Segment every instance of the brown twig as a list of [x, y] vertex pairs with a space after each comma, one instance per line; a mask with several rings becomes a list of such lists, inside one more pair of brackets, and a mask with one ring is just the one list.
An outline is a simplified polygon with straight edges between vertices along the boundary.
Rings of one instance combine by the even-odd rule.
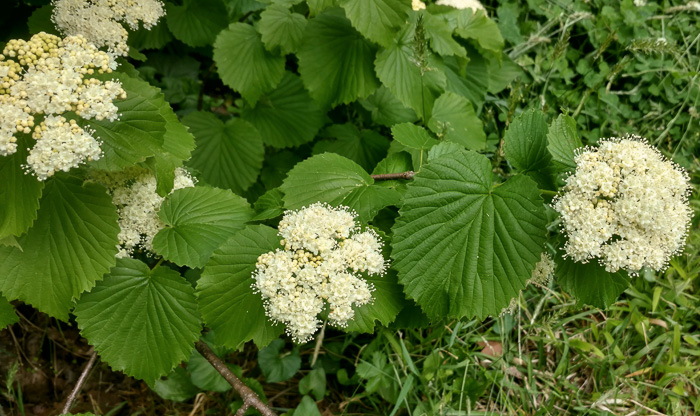
[[72, 405], [80, 391], [88, 376], [91, 369], [96, 361], [97, 353], [93, 351], [93, 353], [84, 369], [83, 370], [74, 388], [71, 392], [62, 410], [62, 414], [68, 414]]
[[262, 402], [255, 392], [248, 387], [234, 374], [230, 370], [226, 365], [211, 349], [207, 344], [198, 340], [195, 344], [197, 350], [221, 375], [239, 394], [243, 401], [243, 405], [240, 409], [245, 409], [252, 407], [259, 411], [264, 416], [277, 416], [275, 412], [273, 411]]
[[398, 173], [381, 174], [371, 175], [374, 180], [391, 180], [402, 179], [409, 180], [413, 178], [416, 172], [410, 171]]

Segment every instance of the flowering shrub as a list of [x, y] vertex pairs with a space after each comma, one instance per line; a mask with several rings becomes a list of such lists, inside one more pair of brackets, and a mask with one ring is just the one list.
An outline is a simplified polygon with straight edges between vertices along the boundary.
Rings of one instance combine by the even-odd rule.
[[[576, 117], [519, 109], [514, 83], [526, 82], [520, 67], [505, 53], [500, 28], [478, 1], [375, 0], [369, 8], [364, 0], [261, 2], [184, 1], [165, 5], [157, 0], [55, 0], [31, 17], [32, 38], [8, 40], [0, 60], [0, 307], [10, 311], [2, 326], [16, 318], [10, 301], [18, 300], [62, 321], [74, 315], [81, 332], [105, 362], [152, 385], [190, 358], [204, 325], [217, 347], [237, 349], [250, 340], [262, 348], [286, 332], [296, 344], [324, 338], [316, 333], [325, 320], [342, 331], [370, 333], [381, 327], [423, 326], [446, 319], [485, 318], [507, 311], [528, 284], [559, 285], [580, 302], [604, 309], [620, 296], [642, 268], [663, 270], [683, 248], [690, 218], [688, 175], [649, 144], [636, 137], [600, 140], [596, 146], [584, 147]], [[54, 24], [64, 38], [33, 29]]]

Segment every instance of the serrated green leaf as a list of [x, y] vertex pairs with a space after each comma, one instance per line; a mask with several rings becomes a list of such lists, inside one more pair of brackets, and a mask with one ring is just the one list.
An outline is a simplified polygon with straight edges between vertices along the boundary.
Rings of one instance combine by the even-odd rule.
[[281, 339], [275, 339], [267, 346], [259, 351], [258, 356], [258, 363], [268, 383], [282, 382], [287, 380], [294, 376], [301, 366], [301, 359], [299, 355], [298, 349], [294, 348], [290, 353], [280, 354], [286, 343]]
[[18, 139], [16, 152], [10, 156], [0, 157], [0, 176], [4, 182], [0, 189], [0, 239], [9, 236], [18, 236], [27, 231], [36, 218], [41, 194], [44, 187], [44, 182], [38, 180], [33, 176], [25, 173], [22, 167], [29, 153], [27, 149], [32, 145], [28, 136], [21, 135]]
[[156, 252], [168, 260], [182, 266], [197, 268], [203, 267], [211, 256], [212, 252], [237, 230], [242, 229], [245, 223], [252, 219], [253, 212], [246, 200], [230, 191], [215, 188], [201, 187], [177, 189], [164, 201], [158, 213], [159, 218], [167, 225], [157, 233], [153, 240], [153, 246]]
[[343, 205], [355, 210], [358, 214], [360, 221], [365, 222], [369, 221], [384, 207], [398, 203], [401, 196], [392, 189], [376, 186], [371, 176], [358, 165], [349, 159], [333, 153], [325, 153], [314, 156], [295, 166], [290, 172], [280, 188], [285, 193], [284, 200], [286, 209], [297, 209], [318, 202], [326, 202], [333, 206]]
[[484, 148], [486, 144], [486, 138], [481, 120], [477, 117], [471, 103], [465, 98], [450, 92], [446, 92], [435, 101], [432, 116], [428, 123], [428, 127], [439, 136], [444, 138], [449, 141], [461, 144], [471, 150], [480, 150]]
[[265, 143], [276, 148], [295, 147], [313, 140], [324, 122], [323, 114], [316, 103], [311, 99], [298, 76], [287, 72], [277, 88], [273, 91], [262, 96], [255, 107], [246, 106], [241, 113], [241, 117], [254, 125], [260, 132]]
[[261, 221], [278, 217], [284, 213], [283, 202], [283, 193], [279, 188], [275, 188], [268, 191], [264, 194], [255, 202], [254, 207], [257, 214], [253, 217], [253, 221]]
[[535, 110], [529, 110], [515, 117], [504, 133], [504, 149], [505, 155], [508, 160], [515, 168], [524, 173], [541, 170], [545, 169], [549, 164], [551, 157], [547, 149], [547, 123], [543, 112]]
[[218, 68], [219, 75], [224, 83], [241, 94], [250, 105], [255, 106], [261, 95], [274, 89], [280, 82], [284, 74], [285, 61], [284, 57], [273, 54], [266, 50], [259, 34], [252, 26], [244, 23], [232, 23], [228, 28], [220, 32], [214, 44], [214, 61]]
[[115, 263], [119, 232], [116, 209], [104, 187], [93, 183], [84, 184], [78, 179], [60, 173], [47, 181], [40, 202], [36, 220], [27, 233], [18, 238], [19, 247], [0, 246], [0, 291], [9, 299], [19, 299], [54, 317], [66, 320], [74, 299], [86, 290], [92, 288]]
[[336, 0], [306, 0], [309, 7], [310, 15], [315, 16], [324, 10], [332, 7], [336, 6]]
[[326, 9], [316, 17], [310, 20], [307, 26], [301, 46], [298, 52], [300, 75], [310, 94], [322, 108], [334, 107], [340, 104], [346, 104], [369, 95], [380, 85], [374, 72], [373, 64], [377, 48], [352, 27], [350, 22], [345, 16], [341, 8]]
[[423, 13], [423, 20], [426, 38], [429, 40], [431, 48], [440, 55], [447, 56], [454, 56], [467, 57], [467, 52], [464, 47], [459, 44], [452, 36], [452, 29], [445, 20], [438, 16], [431, 15], [430, 13]]
[[575, 169], [576, 165], [574, 158], [575, 149], [583, 147], [581, 140], [577, 132], [575, 119], [567, 115], [561, 114], [551, 124], [547, 133], [548, 148], [553, 160], [562, 170], [567, 171]]
[[263, 42], [269, 51], [273, 51], [279, 47], [283, 55], [286, 55], [297, 51], [300, 45], [307, 22], [306, 18], [303, 15], [290, 11], [288, 6], [276, 4], [272, 4], [265, 9], [261, 14], [258, 30], [261, 34]]
[[[131, 47], [138, 50], [153, 49], [160, 49], [173, 39], [173, 37], [167, 26], [166, 19], [160, 19], [156, 25], [150, 29], [147, 29], [143, 27], [129, 34], [128, 42]], [[124, 70], [120, 66], [120, 70]]]
[[322, 400], [326, 391], [326, 374], [323, 368], [316, 368], [312, 370], [299, 381], [299, 391], [303, 396], [311, 392], [317, 400]]
[[426, 70], [422, 71], [421, 67], [417, 65], [418, 59], [415, 55], [414, 48], [414, 43], [415, 24], [405, 28], [389, 47], [380, 51], [377, 55], [375, 63], [378, 78], [403, 104], [415, 110], [416, 114], [423, 119], [429, 119], [434, 101], [444, 90], [446, 81], [441, 62], [432, 55], [428, 57]]
[[166, 267], [157, 267], [152, 270], [139, 260], [124, 258], [119, 259], [108, 275], [89, 292], [81, 297], [74, 311], [82, 335], [94, 346], [100, 357], [114, 369], [143, 380], [150, 384], [172, 370], [178, 363], [188, 358], [201, 331], [201, 322], [193, 289], [189, 283], [175, 271]]
[[193, 47], [209, 45], [213, 43], [220, 31], [224, 29], [228, 24], [228, 17], [226, 9], [221, 0], [185, 0], [180, 7], [171, 3], [166, 3], [166, 18], [169, 29], [176, 38], [186, 44]]
[[558, 259], [558, 266], [555, 274], [557, 282], [561, 285], [563, 289], [577, 299], [577, 304], [581, 305], [585, 304], [604, 309], [616, 301], [619, 296], [630, 285], [630, 279], [622, 272], [611, 273], [606, 271], [604, 267], [594, 261], [585, 264], [581, 263], [577, 263], [570, 259]]
[[408, 14], [411, 9], [411, 3], [407, 0], [339, 0], [340, 6], [345, 10], [345, 14], [351, 22], [353, 27], [359, 31], [363, 36], [377, 43], [382, 46], [389, 46], [397, 32], [405, 24]]
[[15, 312], [15, 310], [13, 306], [7, 299], [0, 295], [0, 332], [8, 326], [13, 324], [19, 321], [19, 317]]
[[442, 142], [437, 145], [432, 147], [428, 152], [427, 159], [428, 162], [433, 160], [439, 157], [452, 154], [461, 150], [465, 149], [463, 145], [457, 143], [451, 142]]
[[352, 124], [347, 123], [340, 125], [334, 125], [327, 128], [326, 133], [337, 140], [325, 140], [317, 142], [313, 149], [313, 153], [316, 154], [327, 152], [337, 153], [352, 160], [362, 166], [366, 171], [371, 171], [376, 165], [386, 154], [389, 147], [389, 141], [374, 130], [360, 130]]
[[485, 11], [481, 10], [474, 11], [468, 8], [450, 12], [457, 15], [457, 27], [454, 32], [459, 36], [465, 39], [475, 39], [481, 48], [499, 55], [504, 46], [504, 41], [498, 28], [497, 24], [486, 16]]
[[111, 171], [120, 170], [143, 161], [148, 157], [161, 152], [166, 131], [166, 121], [161, 113], [161, 109], [152, 101], [154, 94], [158, 94], [159, 90], [138, 79], [114, 74], [114, 77], [105, 76], [100, 79], [118, 78], [127, 94], [127, 99], [114, 102], [120, 113], [119, 119], [112, 122], [108, 120], [87, 120], [77, 117], [76, 122], [82, 127], [95, 130], [95, 135], [102, 143], [101, 147], [105, 154], [100, 159], [90, 162], [90, 166], [97, 169]]
[[197, 295], [201, 311], [207, 326], [215, 331], [217, 342], [231, 348], [237, 348], [246, 341], [253, 340], [258, 347], [265, 346], [283, 332], [283, 325], [274, 324], [266, 317], [261, 296], [253, 292], [251, 285], [254, 281], [252, 276], [258, 257], [267, 252], [280, 248], [280, 238], [274, 229], [266, 226], [249, 226], [238, 232], [214, 252], [197, 284]]
[[359, 307], [353, 307], [355, 314], [354, 318], [348, 322], [347, 331], [370, 333], [374, 331], [377, 321], [382, 325], [386, 326], [394, 320], [403, 307], [405, 302], [405, 297], [402, 288], [398, 283], [396, 274], [393, 270], [389, 270], [389, 272], [383, 276], [373, 276], [363, 277], [366, 281], [374, 286], [375, 290], [372, 292], [373, 302]]
[[181, 402], [188, 400], [195, 396], [200, 391], [192, 382], [190, 376], [184, 368], [178, 366], [165, 378], [156, 380], [154, 384], [150, 386], [152, 390], [156, 392], [160, 397], [166, 400]]
[[371, 112], [371, 118], [375, 123], [390, 127], [398, 123], [417, 121], [418, 117], [413, 110], [403, 105], [393, 94], [387, 87], [381, 86], [371, 95], [365, 99], [359, 100], [360, 103], [366, 110]]
[[253, 125], [243, 119], [231, 119], [224, 123], [211, 113], [195, 112], [188, 115], [182, 120], [185, 125], [189, 126], [196, 139], [196, 146], [188, 165], [201, 172], [200, 179], [213, 186], [230, 189], [237, 193], [241, 193], [246, 190], [256, 181], [261, 169], [264, 156], [264, 149], [262, 139]]
[[430, 135], [424, 128], [411, 123], [395, 124], [391, 129], [392, 135], [396, 141], [409, 148], [425, 151], [425, 150], [429, 149], [439, 142]]
[[294, 410], [291, 416], [322, 416], [315, 401], [310, 396], [306, 395], [302, 399], [300, 403]]
[[525, 285], [544, 247], [547, 221], [540, 193], [533, 181], [522, 174], [494, 187], [490, 162], [486, 157], [470, 151], [460, 151], [451, 155], [438, 158], [425, 166], [408, 187], [404, 202], [394, 228], [393, 251], [394, 267], [399, 273], [399, 282], [404, 285], [406, 294], [417, 302], [429, 317], [433, 318], [498, 315]]

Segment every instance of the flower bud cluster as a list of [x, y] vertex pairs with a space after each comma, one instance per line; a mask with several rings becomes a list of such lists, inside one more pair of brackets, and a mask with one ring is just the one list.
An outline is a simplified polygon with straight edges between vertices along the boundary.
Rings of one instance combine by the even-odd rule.
[[353, 305], [360, 306], [369, 303], [372, 299], [373, 286], [361, 277], [361, 272], [370, 275], [383, 275], [388, 265], [381, 253], [382, 244], [380, 237], [371, 229], [361, 232], [356, 214], [345, 207], [334, 208], [326, 204], [317, 203], [296, 211], [287, 211], [278, 227], [284, 249], [266, 253], [259, 256], [253, 276], [255, 280], [252, 286], [264, 299], [266, 314], [272, 321], [285, 323], [288, 334], [297, 342], [307, 342], [322, 323], [318, 317], [327, 303], [329, 307], [328, 318], [331, 324], [345, 328], [354, 315]]
[[[99, 150], [100, 143], [92, 136], [94, 132], [81, 129], [74, 120], [69, 122], [60, 114], [71, 111], [83, 118], [115, 121], [118, 117], [118, 110], [112, 101], [118, 98], [125, 99], [126, 95], [119, 82], [105, 81], [84, 78], [95, 73], [110, 73], [116, 66], [116, 62], [108, 54], [100, 51], [80, 36], [70, 36], [64, 39], [41, 32], [27, 41], [19, 39], [10, 40], [0, 54], [0, 156], [7, 156], [17, 151], [17, 133], [28, 134], [33, 132], [33, 138], [37, 141], [27, 160], [27, 170], [35, 175], [40, 180], [44, 180], [59, 171], [66, 171], [87, 161], [99, 159], [103, 153]], [[45, 116], [45, 121], [35, 120], [38, 116]]]
[[137, 30], [141, 21], [146, 29], [151, 29], [165, 13], [163, 3], [159, 0], [52, 0], [54, 8], [52, 19], [58, 29], [65, 35], [82, 35], [98, 47], [106, 47], [109, 53], [115, 56], [126, 56], [128, 52], [128, 32], [120, 22], [126, 23], [133, 30]]
[[601, 139], [597, 148], [586, 148], [575, 156], [576, 171], [567, 178], [563, 194], [554, 199], [553, 208], [561, 214], [563, 232], [567, 234], [568, 240], [565, 246], [566, 256], [584, 263], [595, 257], [611, 273], [623, 268], [634, 275], [644, 266], [658, 271], [665, 269], [670, 258], [682, 250], [692, 214], [688, 201], [688, 196], [691, 188], [688, 175], [683, 169], [667, 159], [643, 139], [635, 135], [622, 138]]
[[[155, 176], [148, 170], [138, 167], [133, 167], [119, 172], [92, 172], [94, 180], [105, 185], [112, 196], [112, 201], [117, 207], [119, 219], [120, 232], [118, 236], [119, 242], [119, 252], [116, 257], [130, 257], [137, 247], [153, 252], [153, 238], [165, 225], [157, 215], [164, 198], [156, 192], [157, 182]], [[178, 167], [175, 171], [173, 191], [194, 186], [196, 182], [186, 170]]]

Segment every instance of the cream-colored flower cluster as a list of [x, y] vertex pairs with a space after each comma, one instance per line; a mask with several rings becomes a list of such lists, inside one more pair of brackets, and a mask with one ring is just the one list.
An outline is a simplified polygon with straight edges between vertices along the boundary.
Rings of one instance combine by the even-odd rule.
[[267, 316], [276, 322], [284, 322], [288, 334], [297, 342], [306, 342], [311, 338], [321, 324], [318, 316], [324, 309], [326, 302], [329, 307], [328, 320], [332, 324], [345, 328], [354, 315], [353, 305], [360, 306], [372, 301], [373, 286], [365, 281], [359, 274], [383, 275], [387, 267], [387, 263], [381, 253], [382, 243], [378, 235], [371, 229], [361, 232], [355, 214], [344, 207], [334, 208], [322, 203], [317, 203], [299, 210], [286, 212], [278, 227], [284, 249], [266, 253], [258, 257], [254, 278], [253, 288], [263, 296]]
[[[17, 133], [32, 134], [37, 143], [30, 151], [26, 168], [40, 180], [44, 180], [59, 171], [66, 171], [87, 161], [99, 159], [102, 154], [99, 141], [92, 136], [93, 132], [84, 130], [74, 121], [68, 122], [61, 114], [72, 111], [82, 118], [113, 121], [118, 118], [118, 110], [112, 100], [127, 98], [119, 82], [105, 81], [84, 78], [95, 73], [108, 73], [116, 68], [116, 62], [107, 54], [100, 51], [80, 36], [70, 36], [64, 39], [41, 32], [27, 41], [14, 39], [9, 41], [0, 55], [0, 156], [6, 156], [17, 152]], [[44, 114], [45, 120], [37, 125], [35, 117]]]
[[440, 0], [436, 1], [436, 5], [450, 6], [459, 9], [467, 9], [467, 8], [471, 9], [474, 13], [479, 10], [485, 11], [484, 6], [477, 0]]
[[[153, 252], [153, 238], [166, 225], [158, 218], [158, 212], [164, 199], [156, 191], [157, 182], [155, 176], [148, 170], [138, 167], [132, 167], [123, 171], [117, 172], [92, 172], [93, 179], [107, 187], [113, 202], [117, 207], [119, 219], [120, 232], [118, 236], [120, 250], [116, 257], [130, 257], [137, 247]], [[178, 167], [175, 171], [173, 191], [184, 188], [194, 187], [196, 182], [186, 170]]]
[[82, 35], [98, 47], [106, 47], [109, 53], [118, 56], [126, 56], [128, 52], [128, 32], [120, 22], [126, 23], [133, 30], [137, 30], [141, 21], [146, 29], [151, 29], [165, 13], [163, 3], [159, 0], [52, 0], [54, 8], [52, 19], [58, 29], [65, 35]]
[[622, 138], [602, 139], [597, 148], [586, 148], [575, 156], [576, 171], [567, 178], [563, 194], [556, 198], [553, 204], [554, 209], [560, 213], [564, 231], [569, 238], [565, 246], [566, 255], [576, 261], [584, 263], [596, 257], [607, 271], [614, 272], [621, 268], [635, 274], [644, 266], [660, 271], [665, 268], [670, 258], [682, 250], [692, 214], [687, 200], [690, 190], [689, 177], [684, 170], [668, 160], [642, 138], [635, 136]]

